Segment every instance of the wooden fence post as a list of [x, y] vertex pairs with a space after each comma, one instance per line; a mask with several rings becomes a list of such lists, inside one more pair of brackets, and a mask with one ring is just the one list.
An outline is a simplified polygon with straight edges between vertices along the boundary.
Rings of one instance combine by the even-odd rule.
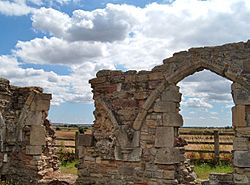
[[220, 155], [219, 142], [219, 131], [218, 130], [214, 130], [214, 159], [216, 164], [218, 164], [220, 159]]
[[75, 132], [75, 157], [77, 160], [79, 156], [78, 153], [79, 153], [78, 150], [78, 140], [79, 132]]

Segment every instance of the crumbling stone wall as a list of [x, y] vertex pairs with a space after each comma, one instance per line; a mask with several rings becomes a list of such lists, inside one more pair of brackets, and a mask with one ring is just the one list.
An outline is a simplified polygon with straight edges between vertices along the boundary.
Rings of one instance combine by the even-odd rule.
[[250, 168], [250, 149], [249, 145], [250, 135], [250, 74], [250, 41], [243, 43], [243, 42], [214, 47], [194, 48], [174, 54], [173, 57], [165, 59], [162, 65], [154, 67], [151, 71], [126, 71], [128, 72], [104, 70], [97, 73], [95, 78], [90, 81], [93, 91], [96, 110], [94, 111], [95, 119], [93, 127], [93, 135], [84, 135], [81, 139], [85, 142], [78, 142], [78, 148], [80, 160], [78, 184], [119, 184], [154, 185], [195, 184], [194, 180], [195, 176], [184, 157], [184, 141], [178, 137], [178, 128], [182, 126], [183, 122], [182, 116], [179, 113], [179, 104], [181, 100], [181, 96], [177, 83], [186, 77], [200, 70], [207, 69], [221, 76], [233, 81], [232, 89], [232, 93], [235, 104], [232, 110], [233, 114], [233, 125], [235, 129], [236, 135], [233, 152], [235, 169], [232, 175], [232, 183], [239, 184], [250, 184], [250, 176], [249, 172]]
[[56, 157], [54, 154], [54, 132], [49, 121], [47, 119], [48, 112], [50, 104], [51, 96], [52, 95], [43, 93], [41, 88], [35, 87], [25, 87], [23, 88], [10, 85], [8, 80], [0, 78], [0, 174], [2, 179], [15, 180], [24, 184], [38, 184], [38, 181], [46, 174], [58, 169], [58, 162]]

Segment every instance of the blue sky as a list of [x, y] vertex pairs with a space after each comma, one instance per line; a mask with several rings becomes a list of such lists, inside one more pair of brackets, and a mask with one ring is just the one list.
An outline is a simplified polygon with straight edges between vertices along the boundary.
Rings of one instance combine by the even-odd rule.
[[[45, 92], [54, 94], [49, 117], [52, 122], [83, 123], [92, 123], [94, 109], [91, 91], [88, 80], [94, 77], [97, 71], [103, 69], [122, 69], [149, 70], [156, 65], [161, 64], [163, 59], [170, 56], [175, 52], [193, 47], [218, 45], [231, 42], [247, 41], [250, 37], [250, 0], [211, 0], [207, 1], [193, 0], [164, 0], [156, 1], [142, 0], [138, 1], [126, 0], [80, 0], [0, 0], [0, 76], [9, 79], [12, 84], [23, 86], [42, 86]], [[187, 78], [178, 84], [181, 88], [182, 96], [181, 112], [185, 121], [185, 126], [226, 126], [231, 125], [231, 112], [232, 102], [230, 86], [231, 82], [207, 71], [203, 71]]]

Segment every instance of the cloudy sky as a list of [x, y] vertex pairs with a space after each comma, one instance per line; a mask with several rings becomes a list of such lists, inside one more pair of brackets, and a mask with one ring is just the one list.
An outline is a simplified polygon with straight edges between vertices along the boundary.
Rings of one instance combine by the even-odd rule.
[[[170, 56], [175, 52], [193, 47], [218, 45], [230, 42], [247, 41], [250, 37], [250, 0], [160, 0], [156, 1], [150, 0], [142, 0], [136, 1], [126, 0], [20, 0], [0, 0], [0, 76], [7, 78], [15, 85], [26, 86], [42, 86], [45, 91], [54, 94], [49, 118], [54, 122], [83, 123], [92, 123], [93, 118], [92, 111], [94, 110], [91, 91], [88, 80], [94, 77], [96, 72], [101, 69], [119, 69], [123, 70], [132, 69], [140, 70], [145, 69], [150, 70], [153, 66], [161, 64], [163, 59]], [[230, 82], [208, 71], [204, 71], [189, 77], [179, 83], [183, 97], [183, 101], [181, 107], [186, 126], [224, 126], [231, 125], [231, 113], [232, 99], [230, 93]]]

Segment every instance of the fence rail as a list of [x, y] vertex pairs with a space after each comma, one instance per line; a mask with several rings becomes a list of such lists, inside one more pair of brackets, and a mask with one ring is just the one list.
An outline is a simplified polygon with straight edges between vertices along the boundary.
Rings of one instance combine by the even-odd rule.
[[[196, 130], [194, 129], [196, 128], [190, 128], [190, 130], [186, 131], [184, 131], [186, 130], [181, 128], [179, 131], [179, 135], [184, 138], [188, 136], [192, 137], [193, 136], [197, 137], [198, 136], [203, 137], [203, 140], [201, 141], [189, 141], [186, 139], [188, 144], [197, 145], [213, 145], [213, 150], [201, 149], [185, 149], [186, 152], [199, 153], [203, 153], [214, 154], [214, 158], [215, 162], [218, 162], [220, 159], [220, 154], [232, 154], [232, 152], [227, 150], [221, 150], [220, 147], [221, 145], [226, 146], [226, 145], [231, 146], [233, 145], [233, 142], [231, 138], [231, 141], [221, 141], [222, 136], [223, 137], [226, 137], [233, 138], [234, 137], [234, 133], [231, 129], [227, 131], [221, 131], [217, 129], [205, 130], [200, 129]], [[205, 140], [204, 136], [211, 136], [211, 137], [213, 141], [203, 141]]]
[[[186, 152], [199, 153], [203, 153], [214, 154], [214, 159], [217, 161], [221, 160], [220, 159], [220, 154], [231, 154], [231, 151], [221, 149], [220, 145], [221, 146], [232, 146], [233, 144], [232, 139], [231, 139], [227, 141], [222, 140], [223, 137], [228, 137], [232, 138], [234, 137], [234, 133], [232, 129], [226, 129], [222, 131], [223, 130], [214, 129], [210, 128], [208, 129], [198, 128], [200, 129], [194, 128], [181, 128], [180, 127], [179, 132], [180, 137], [182, 137], [186, 140], [188, 144], [193, 145], [203, 145], [207, 146], [209, 145], [214, 147], [210, 150], [206, 149], [200, 149], [198, 146], [198, 149], [188, 149], [190, 148], [185, 149]], [[57, 137], [56, 140], [56, 147], [58, 148], [62, 147], [71, 149], [71, 150], [75, 148], [75, 139], [77, 136], [73, 137], [71, 135], [71, 138], [67, 137]], [[196, 141], [192, 140], [185, 139], [189, 137], [190, 136], [199, 137], [200, 135], [200, 140]], [[206, 141], [204, 136], [211, 136], [211, 138], [207, 141]]]

